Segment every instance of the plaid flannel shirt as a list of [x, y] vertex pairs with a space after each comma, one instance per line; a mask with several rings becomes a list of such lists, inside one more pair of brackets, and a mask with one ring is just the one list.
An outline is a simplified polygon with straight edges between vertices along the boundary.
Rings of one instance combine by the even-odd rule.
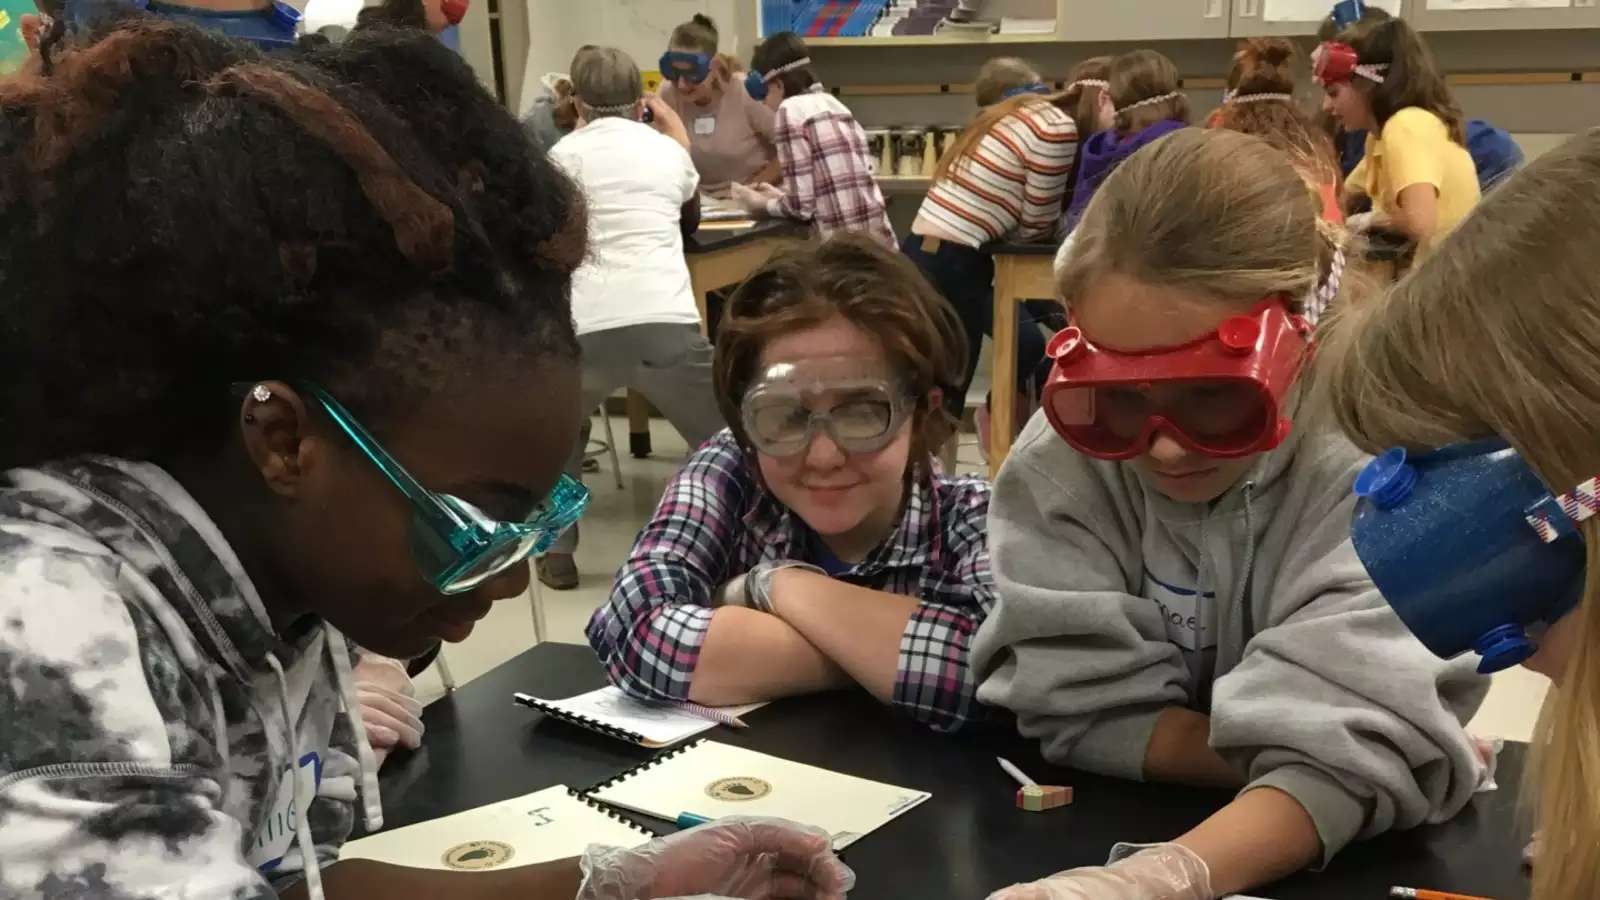
[[788, 217], [812, 222], [822, 238], [837, 230], [864, 231], [892, 248], [898, 246], [886, 212], [884, 199], [872, 173], [866, 135], [850, 111], [817, 83], [806, 93], [785, 99], [776, 113], [775, 141], [782, 172], [784, 196], [768, 201], [768, 214], [777, 217]]
[[[614, 683], [627, 692], [647, 699], [685, 700], [713, 614], [712, 597], [725, 584], [763, 562], [808, 558], [806, 528], [799, 520], [761, 485], [730, 431], [725, 430], [699, 449], [674, 479], [619, 574], [608, 602], [596, 611], [585, 632]], [[982, 479], [935, 475], [913, 489], [896, 531], [865, 560], [839, 577], [847, 583], [921, 599], [901, 638], [893, 705], [939, 731], [953, 731], [981, 717], [974, 697], [977, 685], [968, 663], [970, 642], [996, 600], [985, 527], [991, 487]]]

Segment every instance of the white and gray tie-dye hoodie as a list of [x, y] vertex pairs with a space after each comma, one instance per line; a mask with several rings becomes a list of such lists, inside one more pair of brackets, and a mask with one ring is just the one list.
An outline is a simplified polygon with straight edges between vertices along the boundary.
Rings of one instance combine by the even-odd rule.
[[350, 650], [336, 630], [312, 618], [277, 634], [243, 567], [208, 516], [175, 480], [157, 467], [104, 457], [0, 473], [0, 898], [273, 898], [277, 890], [304, 877], [314, 898], [320, 895], [317, 859], [330, 863], [352, 826], [358, 791], [371, 829], [381, 825], [374, 767], [350, 690]]

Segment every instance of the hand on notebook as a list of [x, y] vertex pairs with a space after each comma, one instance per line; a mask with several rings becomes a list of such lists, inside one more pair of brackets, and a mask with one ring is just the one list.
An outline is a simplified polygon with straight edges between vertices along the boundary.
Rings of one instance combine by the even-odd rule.
[[1107, 866], [1073, 869], [1033, 883], [1016, 885], [991, 895], [990, 900], [1214, 900], [1208, 867], [1194, 852], [1179, 844], [1168, 843], [1155, 845]]
[[713, 823], [653, 841], [635, 849], [592, 846], [581, 860], [583, 879], [576, 900], [660, 900], [697, 895], [708, 895], [749, 900], [843, 900], [856, 877], [833, 853], [828, 833], [778, 819], [722, 818]]

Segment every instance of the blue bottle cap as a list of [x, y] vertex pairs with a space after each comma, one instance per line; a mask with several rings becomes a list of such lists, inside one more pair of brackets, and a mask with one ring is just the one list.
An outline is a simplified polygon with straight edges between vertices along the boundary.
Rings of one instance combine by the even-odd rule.
[[1529, 639], [1522, 625], [1508, 624], [1495, 628], [1481, 636], [1475, 643], [1474, 650], [1483, 656], [1477, 670], [1480, 674], [1489, 674], [1513, 667], [1525, 661], [1536, 652], [1537, 646]]
[[1410, 496], [1418, 477], [1415, 467], [1408, 463], [1406, 449], [1397, 447], [1389, 450], [1371, 461], [1356, 478], [1354, 488], [1356, 495], [1369, 499], [1381, 510], [1390, 510], [1400, 505]]

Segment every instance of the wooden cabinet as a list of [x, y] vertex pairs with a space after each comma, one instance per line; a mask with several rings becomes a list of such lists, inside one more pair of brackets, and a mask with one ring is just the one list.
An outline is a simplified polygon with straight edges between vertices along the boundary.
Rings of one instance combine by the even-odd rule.
[[1595, 0], [1576, 0], [1569, 6], [1545, 8], [1487, 9], [1455, 10], [1429, 7], [1429, 0], [1410, 0], [1407, 17], [1416, 28], [1426, 31], [1513, 30], [1588, 28], [1600, 28], [1600, 3]]
[[[1332, 5], [1332, 1], [1313, 3], [1295, 3], [1282, 5], [1297, 10], [1303, 8], [1302, 17], [1286, 19], [1273, 13], [1274, 0], [1230, 0], [1232, 5], [1230, 33], [1236, 37], [1271, 36], [1311, 36], [1315, 34]], [[1393, 2], [1377, 2], [1373, 3], [1394, 13], [1407, 14], [1412, 7], [1426, 0], [1393, 0]]]
[[1108, 41], [1148, 41], [1227, 37], [1229, 33], [1229, 4], [1234, 0], [1063, 0], [1058, 32], [1063, 40], [1077, 42]]

